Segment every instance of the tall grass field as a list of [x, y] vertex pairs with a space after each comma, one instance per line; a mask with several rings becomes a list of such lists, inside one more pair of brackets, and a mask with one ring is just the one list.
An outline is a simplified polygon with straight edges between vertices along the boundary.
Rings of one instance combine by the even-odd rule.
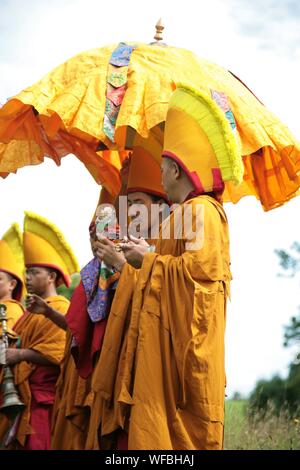
[[225, 441], [224, 446], [225, 450], [300, 450], [300, 416], [295, 418], [290, 419], [288, 415], [283, 409], [278, 416], [275, 416], [271, 405], [263, 417], [257, 413], [251, 418], [248, 413], [248, 404], [247, 400], [227, 400], [225, 404]]

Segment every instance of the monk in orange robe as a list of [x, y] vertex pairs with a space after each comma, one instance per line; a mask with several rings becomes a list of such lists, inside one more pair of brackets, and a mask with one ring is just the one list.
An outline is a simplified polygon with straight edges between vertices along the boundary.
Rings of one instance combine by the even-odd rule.
[[15, 324], [24, 312], [24, 308], [20, 301], [24, 293], [24, 269], [25, 271], [21, 232], [17, 224], [13, 224], [0, 241], [0, 303], [6, 305], [7, 309], [7, 321], [8, 333], [10, 337], [15, 338], [16, 336], [12, 329]]
[[[15, 381], [25, 408], [13, 423], [4, 417], [0, 421], [0, 439], [3, 447], [11, 449], [46, 450], [50, 448], [50, 433], [51, 415], [55, 394], [55, 386], [60, 370], [60, 365], [65, 345], [65, 332], [48, 319], [41, 315], [36, 315], [25, 312], [14, 327], [14, 331], [21, 338], [21, 348], [8, 348], [6, 356], [6, 363], [13, 367]], [[25, 264], [27, 268], [27, 289], [29, 293], [36, 294], [42, 297], [50, 307], [63, 314], [67, 312], [70, 303], [65, 297], [57, 295], [56, 288], [61, 283], [70, 284], [70, 274], [78, 270], [77, 262], [70, 248], [57, 228], [45, 219], [31, 213], [26, 213], [24, 223], [24, 246]]]
[[[93, 396], [91, 389], [91, 383], [93, 368], [102, 345], [106, 324], [106, 318], [96, 322], [91, 321], [88, 311], [88, 300], [82, 281], [79, 285], [75, 290], [72, 297], [68, 315], [63, 318], [64, 324], [55, 312], [51, 312], [49, 318], [66, 330], [66, 345], [63, 359], [61, 365], [61, 371], [56, 388], [56, 396], [53, 411], [51, 445], [52, 450], [84, 450], [90, 416], [90, 412]], [[115, 204], [115, 198], [103, 187], [101, 191], [97, 207], [102, 204]], [[93, 255], [96, 256], [96, 232], [95, 227], [96, 211], [90, 226], [90, 238]], [[126, 188], [129, 159], [125, 160], [121, 173], [122, 186], [120, 194], [123, 194]], [[125, 262], [124, 257], [114, 251], [111, 263], [117, 265], [121, 260]], [[35, 306], [43, 311], [45, 307], [38, 301]], [[74, 336], [77, 344], [74, 348]]]
[[[101, 347], [106, 325], [106, 319], [94, 323], [90, 320], [87, 308], [88, 301], [83, 284], [81, 282], [75, 290], [72, 297], [68, 315], [64, 317], [66, 333], [66, 344], [63, 359], [61, 365], [61, 372], [56, 387], [56, 394], [53, 412], [51, 443], [51, 450], [84, 450], [90, 415], [90, 408], [93, 397], [91, 390], [91, 380], [94, 363]], [[73, 339], [75, 335], [76, 341], [76, 364], [73, 355]], [[92, 251], [94, 246], [93, 232], [91, 235]], [[50, 318], [55, 321], [53, 314]]]
[[[69, 311], [65, 319], [65, 328], [67, 328], [67, 342], [59, 379], [57, 385], [56, 397], [53, 414], [52, 443], [52, 449], [59, 450], [80, 450], [85, 448], [88, 428], [90, 423], [91, 408], [93, 407], [94, 395], [91, 389], [91, 383], [94, 369], [98, 360], [107, 323], [107, 318], [93, 323], [90, 318], [88, 311], [88, 300], [81, 282], [73, 294]], [[131, 159], [130, 170], [128, 176], [129, 160], [125, 161], [121, 171], [122, 187], [120, 195], [130, 192], [129, 198], [132, 205], [135, 201], [144, 204], [150, 204], [161, 199], [158, 193], [149, 194], [139, 175], [140, 171], [136, 164], [139, 160], [140, 154], [139, 150], [134, 150]], [[96, 243], [95, 231], [92, 224], [90, 233], [93, 254], [96, 255], [97, 247], [100, 248], [100, 259], [117, 269], [126, 262], [124, 256], [116, 251], [113, 244], [103, 246]], [[118, 212], [118, 201], [113, 201], [104, 189], [101, 193], [99, 204], [114, 204]], [[154, 181], [160, 182], [160, 170], [158, 165], [154, 164], [155, 177], [151, 171]], [[77, 348], [72, 347], [72, 336], [76, 336]], [[138, 187], [142, 192], [137, 193], [130, 190]], [[54, 313], [50, 316], [54, 322]], [[129, 285], [127, 281], [127, 290]], [[158, 188], [163, 192], [162, 188]]]
[[[119, 405], [113, 406], [112, 393], [114, 382], [114, 375], [113, 370], [117, 368], [119, 355], [123, 356], [121, 350], [125, 351], [127, 342], [127, 332], [130, 320], [131, 301], [136, 285], [138, 270], [126, 263], [124, 258], [121, 276], [118, 282], [107, 324], [99, 359], [95, 367], [92, 380], [93, 388], [93, 399], [89, 429], [86, 445], [86, 449], [117, 449], [122, 450], [127, 448], [127, 430], [123, 430], [123, 425], [118, 421]], [[135, 148], [131, 159], [128, 178], [127, 189], [128, 215], [131, 221], [128, 228], [128, 234], [138, 231], [148, 242], [148, 250], [152, 247], [158, 234], [159, 222], [165, 217], [165, 211], [169, 209], [165, 192], [161, 184], [161, 174], [159, 164], [142, 148]], [[114, 246], [110, 240], [103, 239], [98, 242], [98, 256], [108, 264], [113, 261]], [[102, 392], [98, 383], [102, 376], [102, 369], [106, 372], [110, 370], [107, 380], [110, 388]], [[155, 206], [156, 213], [151, 218], [151, 210]], [[103, 356], [106, 363], [103, 366]], [[115, 316], [118, 311], [118, 317]]]
[[[63, 358], [60, 364], [60, 374], [56, 384], [55, 398], [52, 415], [51, 438], [51, 450], [83, 450], [85, 445], [86, 429], [89, 421], [91, 397], [91, 379], [89, 370], [93, 363], [93, 355], [100, 346], [105, 329], [105, 320], [94, 326], [89, 321], [87, 309], [87, 300], [83, 285], [81, 281], [74, 291], [68, 311], [69, 318], [48, 304], [39, 296], [33, 296], [28, 308], [30, 312], [44, 315], [49, 320], [66, 332], [66, 341]], [[85, 337], [92, 354], [90, 355], [85, 347], [86, 357], [85, 363], [81, 360], [79, 371], [72, 355], [73, 337], [74, 330], [79, 335], [80, 339], [79, 343], [82, 347]], [[84, 378], [81, 374], [83, 369]], [[82, 350], [80, 356], [82, 359]]]
[[[98, 366], [102, 366], [94, 373], [93, 390], [101, 396], [102, 418], [113, 430], [118, 425], [128, 432], [128, 449], [198, 450], [223, 449], [225, 383], [224, 344], [226, 305], [231, 277], [230, 270], [228, 223], [221, 201], [225, 181], [241, 182], [243, 172], [239, 149], [234, 130], [234, 117], [230, 110], [225, 110], [207, 96], [182, 86], [174, 92], [170, 102], [166, 121], [162, 167], [162, 180], [169, 199], [176, 204], [169, 218], [163, 222], [154, 253], [149, 252], [145, 240], [135, 240], [135, 244], [123, 245], [123, 251], [129, 264], [140, 269], [131, 302], [131, 311], [125, 347], [114, 346], [114, 341], [104, 342]], [[110, 318], [115, 337], [121, 336], [127, 304], [119, 304], [116, 295]], [[111, 407], [115, 416], [108, 415]]]
[[[90, 414], [90, 406], [92, 402], [91, 377], [93, 366], [102, 343], [106, 323], [106, 319], [93, 323], [90, 319], [88, 312], [88, 301], [83, 283], [79, 283], [73, 294], [67, 315], [62, 315], [48, 304], [38, 295], [32, 295], [27, 307], [30, 312], [44, 315], [56, 325], [66, 331], [66, 343], [63, 358], [61, 362], [61, 371], [56, 386], [56, 392], [52, 415], [51, 450], [80, 450], [84, 449]], [[114, 204], [115, 200], [106, 189], [102, 188], [98, 204]], [[95, 234], [95, 215], [90, 226], [90, 236], [92, 252], [96, 257]], [[125, 258], [114, 251], [114, 261]], [[74, 336], [77, 344], [74, 346]], [[125, 175], [126, 164], [123, 169]], [[76, 363], [73, 356], [75, 352]]]

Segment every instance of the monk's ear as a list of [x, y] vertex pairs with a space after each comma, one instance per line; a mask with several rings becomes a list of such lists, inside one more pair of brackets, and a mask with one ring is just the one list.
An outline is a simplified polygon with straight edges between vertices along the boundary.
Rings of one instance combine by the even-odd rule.
[[172, 168], [172, 169], [175, 179], [179, 179], [181, 174], [181, 169], [177, 162], [173, 161], [171, 162]]
[[10, 289], [12, 293], [17, 286], [17, 280], [15, 279], [11, 279], [10, 282]]
[[51, 270], [49, 273], [49, 277], [51, 281], [55, 284], [57, 283], [58, 279], [58, 274], [54, 271]]

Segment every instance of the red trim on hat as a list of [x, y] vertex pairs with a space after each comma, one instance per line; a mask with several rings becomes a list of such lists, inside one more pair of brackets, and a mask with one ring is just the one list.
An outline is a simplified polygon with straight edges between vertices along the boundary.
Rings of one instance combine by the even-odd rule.
[[196, 172], [190, 172], [184, 163], [180, 160], [178, 156], [171, 152], [166, 150], [164, 150], [162, 156], [162, 157], [166, 157], [170, 158], [176, 162], [178, 164], [188, 177], [194, 186], [198, 194], [204, 194], [205, 192], [204, 188], [198, 175]]
[[[205, 191], [200, 179], [196, 172], [190, 172], [183, 162], [179, 158], [178, 156], [173, 153], [169, 151], [163, 151], [162, 157], [166, 157], [170, 158], [176, 162], [182, 169], [188, 177], [194, 186], [196, 190], [192, 193], [198, 195], [208, 193]], [[213, 168], [211, 169], [213, 176], [213, 185], [212, 192], [223, 192], [225, 188], [225, 185], [222, 179], [221, 170], [218, 168]]]
[[58, 266], [51, 264], [43, 264], [36, 263], [32, 264], [26, 264], [26, 268], [35, 267], [40, 267], [51, 268], [57, 270], [60, 274], [62, 278], [62, 282], [60, 279], [57, 283], [57, 286], [64, 284], [68, 287], [70, 286], [71, 282], [70, 276], [66, 275]]
[[213, 180], [213, 191], [224, 191], [225, 187], [224, 181], [222, 180], [222, 176], [220, 168], [212, 168]]
[[13, 292], [13, 299], [19, 301], [20, 301], [22, 297], [22, 293], [24, 284], [20, 278], [13, 273], [7, 270], [1, 269], [0, 268], [0, 272], [3, 272], [8, 274], [14, 278], [16, 281], [17, 279], [17, 285]]

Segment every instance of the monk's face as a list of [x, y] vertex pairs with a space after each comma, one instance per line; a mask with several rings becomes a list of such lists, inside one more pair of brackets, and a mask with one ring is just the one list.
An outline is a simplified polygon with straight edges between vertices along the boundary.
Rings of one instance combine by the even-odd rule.
[[[153, 205], [153, 201], [152, 196], [146, 193], [142, 192], [134, 192], [127, 195], [128, 200], [128, 215], [133, 222], [139, 222], [142, 229], [141, 232], [141, 236], [147, 237], [151, 227], [151, 205]], [[138, 210], [140, 206], [140, 211]]]
[[35, 294], [41, 297], [43, 297], [49, 286], [55, 284], [55, 277], [53, 281], [53, 274], [47, 268], [41, 267], [31, 267], [26, 270], [26, 288], [30, 294]]
[[173, 202], [177, 202], [177, 192], [178, 176], [176, 170], [176, 164], [170, 159], [166, 157], [162, 158], [161, 168], [162, 180], [162, 184], [167, 195], [169, 200]]
[[5, 272], [1, 271], [0, 272], [0, 301], [2, 300], [9, 299], [13, 298], [13, 292], [17, 285], [17, 281], [9, 274]]

